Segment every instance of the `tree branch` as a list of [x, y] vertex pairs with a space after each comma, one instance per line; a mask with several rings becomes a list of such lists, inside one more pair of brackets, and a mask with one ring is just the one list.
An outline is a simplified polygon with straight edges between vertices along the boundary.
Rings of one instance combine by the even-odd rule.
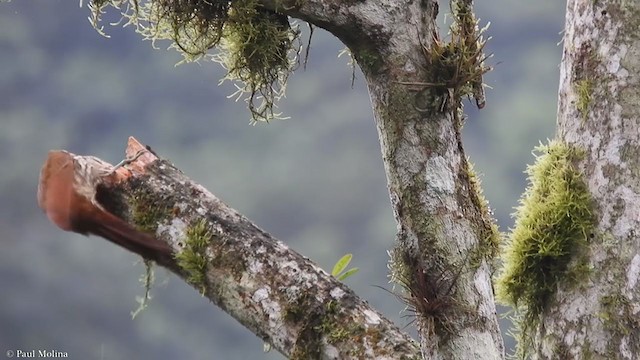
[[[193, 182], [171, 164], [149, 152], [128, 166], [133, 175], [112, 187], [105, 189], [101, 197], [104, 207], [127, 220], [142, 230], [154, 231], [158, 239], [169, 244], [175, 252], [175, 261], [165, 266], [193, 286], [205, 296], [287, 357], [302, 359], [396, 358], [416, 358], [420, 352], [412, 339], [356, 295], [346, 286], [328, 274], [308, 259], [292, 250], [222, 202], [203, 187]], [[143, 146], [130, 137], [127, 156], [134, 154]]]
[[[398, 224], [397, 242], [391, 253], [391, 278], [403, 288], [407, 306], [415, 313], [423, 357], [495, 359], [502, 357], [503, 348], [497, 321], [491, 279], [499, 235], [464, 151], [461, 134], [462, 122], [462, 98], [475, 95], [478, 106], [484, 106], [481, 75], [485, 72], [482, 37], [469, 0], [456, 0], [451, 3], [452, 19], [449, 40], [442, 40], [435, 24], [438, 8], [435, 0], [380, 1], [334, 0], [257, 0], [264, 8], [303, 20], [326, 29], [347, 45], [366, 78], [380, 140], [394, 216]], [[225, 239], [227, 231], [217, 219], [209, 219], [208, 227], [200, 228], [206, 233], [213, 224], [212, 237]], [[191, 216], [181, 228], [196, 227], [198, 217]], [[177, 29], [185, 31], [188, 43], [192, 23]], [[238, 277], [244, 273], [250, 262], [241, 262]], [[183, 38], [172, 33], [165, 37], [180, 42]], [[211, 36], [207, 29], [196, 28], [203, 37]], [[214, 31], [213, 44], [224, 34]], [[161, 199], [161, 203], [174, 203], [172, 199]], [[281, 283], [274, 283], [276, 289], [283, 289]], [[207, 20], [205, 13], [195, 18]], [[206, 52], [210, 48], [205, 46], [197, 49]], [[255, 254], [244, 255], [250, 260]], [[250, 294], [258, 290], [252, 287]]]
[[[369, 1], [311, 0], [258, 0], [264, 7], [304, 21], [327, 30], [342, 41], [352, 52], [363, 72], [367, 73], [371, 70], [378, 70], [382, 67], [380, 62], [392, 60], [399, 54], [405, 55], [414, 52], [419, 46], [419, 38], [427, 44], [431, 43], [434, 26], [433, 20], [438, 12], [437, 2], [432, 0], [401, 2], [391, 0]], [[413, 66], [417, 66], [424, 61], [412, 56]], [[398, 24], [410, 24], [407, 26], [398, 26]], [[386, 57], [392, 55], [392, 59]]]
[[350, 4], [345, 4], [345, 1], [333, 0], [326, 1], [322, 0], [301, 1], [297, 0], [263, 0], [259, 2], [266, 8], [283, 13], [291, 17], [300, 19], [329, 31], [347, 44], [355, 44], [350, 39], [358, 39], [364, 37], [375, 40], [369, 35], [375, 33], [381, 36], [392, 34], [390, 30], [385, 28], [385, 24], [395, 24], [391, 20], [397, 13], [403, 9], [403, 5], [395, 1], [377, 1], [373, 2], [363, 1], [354, 1]]

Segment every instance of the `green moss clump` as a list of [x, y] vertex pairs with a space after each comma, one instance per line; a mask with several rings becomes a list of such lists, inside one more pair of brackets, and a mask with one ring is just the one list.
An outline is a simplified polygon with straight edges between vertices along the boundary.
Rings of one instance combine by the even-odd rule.
[[530, 184], [525, 192], [515, 213], [516, 223], [502, 251], [503, 267], [496, 281], [496, 295], [499, 301], [517, 308], [516, 321], [519, 333], [519, 350], [524, 351], [528, 346], [527, 330], [537, 326], [541, 312], [545, 309], [560, 284], [565, 284], [573, 278], [569, 264], [572, 259], [577, 259], [574, 269], [582, 269], [586, 259], [574, 256], [583, 252], [594, 229], [593, 203], [590, 194], [581, 174], [575, 167], [575, 163], [581, 156], [580, 151], [557, 141], [552, 141], [546, 146], [541, 145], [536, 150], [540, 153], [535, 164], [527, 169]]
[[149, 233], [155, 233], [159, 223], [169, 217], [170, 211], [166, 206], [155, 204], [151, 201], [149, 196], [142, 193], [142, 191], [134, 194], [132, 201], [133, 206], [132, 209], [132, 222], [136, 225], [137, 229]]
[[588, 110], [593, 98], [592, 94], [594, 85], [593, 80], [589, 79], [584, 79], [577, 81], [575, 90], [577, 94], [577, 98], [576, 107], [582, 116], [585, 121], [588, 114]]
[[479, 242], [477, 246], [470, 255], [469, 262], [472, 267], [477, 268], [482, 262], [482, 260], [486, 260], [493, 272], [495, 268], [494, 263], [500, 247], [502, 236], [495, 221], [487, 199], [484, 196], [480, 182], [471, 162], [468, 160], [466, 161], [467, 173], [469, 179], [471, 200], [475, 207], [480, 210], [482, 222], [478, 224], [479, 230]]
[[[300, 46], [298, 29], [291, 26], [286, 15], [262, 7], [257, 0], [186, 0], [182, 1], [166, 0], [91, 0], [89, 4], [92, 14], [91, 18], [93, 26], [101, 33], [105, 34], [101, 25], [101, 16], [109, 6], [117, 9], [121, 12], [124, 25], [133, 25], [145, 40], [150, 40], [154, 43], [159, 40], [170, 40], [171, 46], [182, 53], [186, 62], [196, 61], [202, 59], [212, 59], [222, 64], [229, 71], [225, 79], [238, 82], [236, 96], [243, 97], [246, 93], [253, 120], [268, 120], [279, 116], [274, 112], [275, 102], [284, 95], [285, 85], [288, 75], [296, 68]], [[209, 51], [215, 47], [219, 47], [219, 52], [214, 56], [208, 55]]]
[[122, 193], [124, 201], [117, 203], [114, 202], [115, 197], [109, 196], [99, 188], [97, 193], [98, 201], [106, 207], [111, 212], [125, 218], [130, 219], [137, 229], [145, 233], [155, 234], [157, 229], [158, 225], [168, 220], [172, 215], [173, 209], [169, 204], [175, 203], [175, 199], [171, 198], [171, 194], [156, 194], [146, 186], [144, 184], [147, 179], [146, 176], [130, 178], [125, 185], [126, 187]]
[[213, 235], [206, 221], [202, 220], [187, 228], [184, 249], [175, 255], [177, 263], [187, 274], [187, 281], [193, 285], [199, 287], [203, 295], [206, 289], [206, 273], [208, 262], [206, 251]]

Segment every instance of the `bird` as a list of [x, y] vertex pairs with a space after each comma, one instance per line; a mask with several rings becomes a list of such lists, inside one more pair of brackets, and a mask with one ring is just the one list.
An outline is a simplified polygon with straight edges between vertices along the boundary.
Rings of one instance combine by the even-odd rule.
[[53, 150], [48, 153], [47, 158], [40, 172], [37, 196], [38, 204], [50, 221], [62, 230], [78, 233], [86, 236], [90, 235], [96, 235], [104, 238], [147, 259], [168, 267], [173, 261], [173, 253], [171, 247], [166, 243], [158, 239], [152, 234], [138, 230], [128, 223], [107, 210], [98, 201], [96, 197], [98, 186], [113, 184], [116, 180], [116, 168], [134, 160], [128, 159], [115, 166], [105, 162], [96, 157], [90, 156], [79, 156], [63, 150]]

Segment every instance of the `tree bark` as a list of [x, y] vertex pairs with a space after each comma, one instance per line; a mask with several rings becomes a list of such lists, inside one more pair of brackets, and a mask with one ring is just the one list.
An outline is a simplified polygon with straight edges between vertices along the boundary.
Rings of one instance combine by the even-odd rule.
[[[479, 107], [484, 105], [481, 76], [484, 72], [481, 37], [471, 8], [472, 0], [454, 0], [451, 4], [453, 22], [450, 41], [441, 41], [435, 22], [439, 7], [436, 0], [379, 1], [297, 0], [258, 0], [266, 9], [306, 21], [329, 31], [346, 45], [365, 75], [372, 101], [394, 215], [398, 225], [397, 241], [391, 253], [391, 277], [404, 290], [399, 294], [414, 315], [420, 336], [422, 355], [424, 359], [495, 359], [503, 357], [503, 346], [498, 325], [491, 281], [498, 234], [462, 146], [461, 130], [463, 123], [461, 100], [463, 96], [474, 96]], [[330, 294], [337, 285], [312, 266], [293, 265], [268, 274], [263, 273], [275, 264], [298, 264], [303, 260], [277, 245], [248, 247], [237, 239], [271, 239], [258, 229], [233, 233], [237, 226], [225, 227], [227, 218], [244, 225], [246, 220], [215, 201], [198, 200], [198, 196], [213, 197], [199, 190], [192, 200], [186, 194], [175, 201], [170, 193], [183, 191], [170, 178], [179, 179], [178, 174], [161, 172], [169, 169], [165, 163], [147, 168], [147, 173], [167, 182], [155, 184], [149, 179], [139, 186], [153, 190], [154, 204], [161, 206], [191, 201], [195, 204], [205, 203], [212, 209], [229, 213], [212, 220], [203, 209], [164, 230], [165, 221], [158, 231], [161, 236], [199, 226], [195, 221], [200, 217], [211, 225], [212, 234], [224, 247], [207, 249], [207, 259], [212, 259], [209, 269], [218, 269], [216, 258], [225, 254], [239, 254], [242, 260], [224, 271], [207, 271], [205, 293], [260, 336], [265, 337], [287, 356], [295, 355], [305, 344], [296, 347], [291, 334], [297, 334], [299, 343], [309, 336], [317, 339], [319, 324], [313, 323], [305, 316], [293, 328], [287, 327], [286, 318], [278, 317], [268, 307], [249, 317], [245, 312], [258, 305], [276, 307], [276, 313], [294, 304], [302, 310], [299, 314], [314, 314], [313, 319], [326, 317], [326, 302], [339, 301], [340, 309], [359, 309], [364, 305], [354, 300], [341, 300]], [[349, 323], [373, 326], [362, 311], [359, 315], [348, 315]], [[365, 355], [402, 357], [402, 350], [386, 353], [387, 349]], [[397, 335], [409, 353], [413, 350], [406, 337]], [[334, 351], [341, 356], [357, 356], [339, 349]], [[283, 289], [296, 292], [283, 297], [278, 291]], [[383, 320], [378, 326], [386, 329], [392, 326]], [[352, 298], [351, 292], [341, 286], [340, 291]], [[322, 342], [332, 345], [324, 333]], [[362, 340], [361, 345], [380, 343]], [[226, 239], [236, 239], [236, 246]], [[180, 214], [185, 206], [177, 206]]]
[[[442, 46], [435, 23], [438, 7], [435, 1], [395, 1], [357, 2], [347, 5], [343, 2], [319, 0], [305, 1], [299, 7], [292, 1], [279, 2], [278, 10], [328, 30], [347, 45], [365, 75], [373, 106], [395, 219], [398, 225], [397, 241], [392, 253], [391, 265], [392, 277], [405, 288], [407, 304], [415, 314], [424, 359], [495, 359], [503, 357], [503, 345], [498, 325], [491, 281], [496, 231], [464, 152], [460, 130], [462, 126], [459, 104], [447, 104], [450, 89], [428, 86], [417, 89], [409, 85], [430, 83], [434, 76], [430, 57], [436, 45]], [[453, 2], [453, 8], [470, 10], [470, 1]], [[265, 6], [275, 8], [275, 3], [264, 1]]]
[[[420, 349], [404, 334], [332, 277], [258, 228], [164, 161], [152, 160], [139, 169], [139, 175], [111, 192], [110, 209], [169, 243], [176, 252], [176, 262], [168, 267], [289, 358], [415, 358], [420, 350], [424, 359], [502, 359], [503, 347], [497, 321], [491, 280], [498, 234], [464, 151], [460, 130], [463, 124], [460, 97], [474, 96], [479, 107], [485, 103], [481, 90], [482, 42], [471, 8], [472, 0], [452, 0], [451, 41], [441, 41], [435, 23], [439, 5], [433, 0], [380, 1], [334, 0], [258, 0], [266, 8], [324, 28], [340, 39], [350, 50], [364, 74], [370, 92], [394, 214], [398, 226], [397, 241], [391, 253], [391, 277], [405, 291], [399, 294], [414, 314], [420, 337]], [[637, 104], [640, 97], [640, 6], [637, 2], [568, 0], [559, 99], [558, 142], [582, 156], [570, 159], [582, 176], [594, 203], [595, 232], [588, 234], [586, 278], [561, 282], [552, 292], [530, 334], [526, 353], [541, 359], [613, 358], [632, 359], [640, 353], [640, 234], [640, 118]]]
[[640, 3], [628, 1], [600, 1], [570, 0], [567, 4], [567, 13], [559, 93], [558, 136], [561, 141], [584, 152], [584, 157], [576, 164], [582, 172], [590, 193], [595, 202], [596, 231], [590, 240], [588, 252], [589, 276], [578, 285], [565, 284], [559, 288], [554, 301], [544, 316], [535, 336], [535, 358], [544, 359], [636, 359], [640, 351], [640, 288], [638, 281], [640, 274], [640, 167], [640, 109], [637, 104], [640, 97]]
[[[107, 210], [129, 221], [141, 230], [154, 231], [157, 238], [169, 244], [175, 252], [175, 262], [167, 264], [167, 268], [193, 286], [202, 294], [288, 358], [297, 359], [415, 359], [419, 357], [419, 349], [413, 340], [344, 285], [310, 261], [257, 227], [201, 186], [193, 182], [171, 164], [148, 153], [127, 166], [134, 174], [126, 180], [108, 188], [101, 188], [99, 199]], [[137, 153], [142, 147], [135, 139], [130, 139], [127, 151], [128, 158]]]

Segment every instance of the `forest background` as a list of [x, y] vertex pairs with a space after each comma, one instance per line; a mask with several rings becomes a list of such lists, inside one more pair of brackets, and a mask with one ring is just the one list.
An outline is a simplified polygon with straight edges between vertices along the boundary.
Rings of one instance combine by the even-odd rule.
[[[72, 0], [2, 2], [0, 6], [0, 255], [0, 351], [41, 349], [65, 351], [74, 359], [283, 359], [275, 350], [264, 355], [261, 341], [183, 282], [159, 268], [150, 306], [133, 321], [130, 316], [144, 290], [139, 280], [145, 269], [137, 257], [103, 240], [58, 231], [37, 208], [36, 193], [39, 169], [49, 149], [66, 149], [78, 154], [92, 154], [114, 163], [122, 159], [127, 136], [134, 135], [226, 202], [269, 232], [328, 271], [342, 254], [351, 253], [360, 272], [345, 281], [350, 287], [402, 327], [410, 320], [402, 318], [403, 303], [374, 285], [388, 287], [386, 265], [395, 230], [378, 140], [363, 76], [357, 71], [353, 89], [348, 58], [337, 56], [345, 46], [320, 28], [314, 32], [307, 69], [300, 68], [289, 80], [287, 96], [278, 108], [288, 118], [250, 126], [245, 104], [225, 98], [235, 90], [230, 83], [217, 86], [224, 69], [211, 62], [174, 66], [182, 57], [162, 42], [156, 50], [130, 28], [105, 27], [110, 40], [99, 35], [88, 23], [89, 10]], [[525, 166], [533, 161], [532, 148], [554, 134], [562, 30], [564, 23], [564, 2], [522, 2], [495, 0], [475, 4], [482, 25], [490, 20], [488, 52], [496, 55], [489, 61], [496, 69], [485, 76], [488, 104], [481, 112], [467, 102], [464, 142], [502, 231], [512, 226], [511, 213], [525, 187]], [[505, 335], [508, 349], [514, 342]], [[509, 324], [502, 319], [503, 333]], [[449, 10], [443, 2], [441, 14]]]

